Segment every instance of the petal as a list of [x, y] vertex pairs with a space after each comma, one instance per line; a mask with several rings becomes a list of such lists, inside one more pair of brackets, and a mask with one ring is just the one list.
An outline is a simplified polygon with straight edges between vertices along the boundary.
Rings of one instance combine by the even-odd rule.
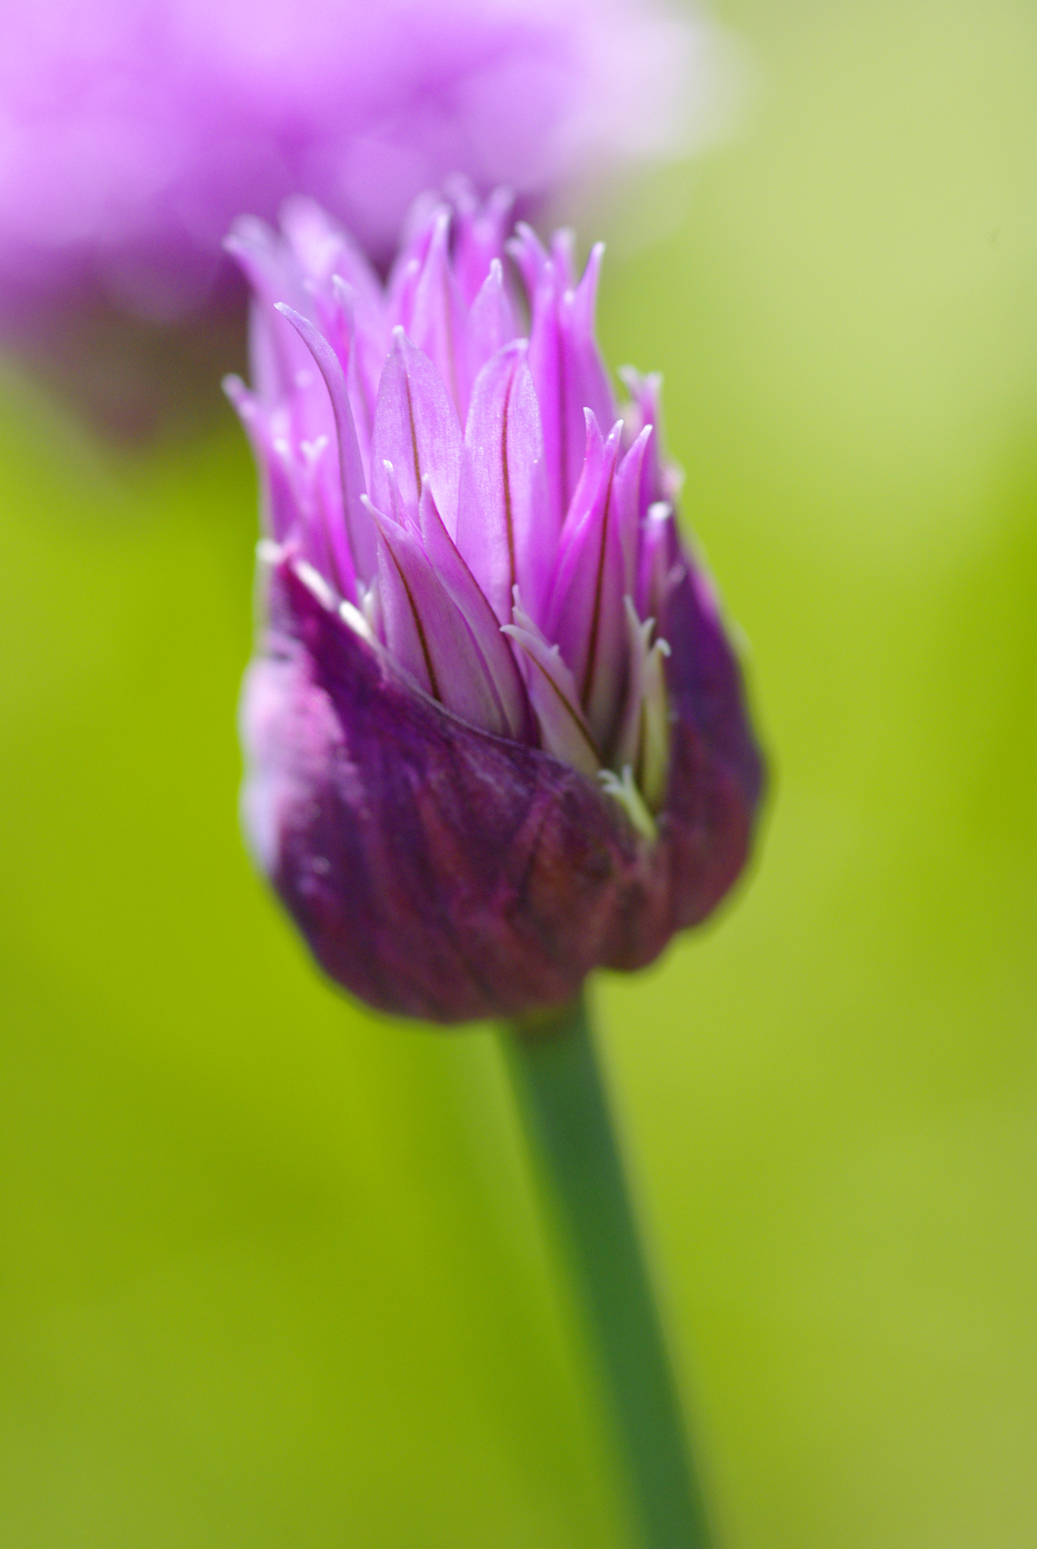
[[228, 375], [223, 380], [223, 389], [242, 422], [256, 461], [261, 487], [261, 528], [266, 535], [280, 542], [287, 536], [292, 524], [294, 509], [282, 467], [276, 466], [268, 415], [257, 397], [237, 375]]
[[615, 734], [626, 669], [626, 628], [624, 616], [624, 562], [615, 501], [616, 467], [621, 445], [622, 426], [617, 423], [604, 447], [594, 418], [588, 413], [586, 466], [566, 521], [546, 616], [546, 634], [558, 643], [577, 684], [579, 698], [599, 746], [607, 751]]
[[605, 245], [599, 242], [591, 250], [582, 278], [574, 291], [567, 291], [563, 296], [563, 318], [567, 328], [571, 372], [577, 400], [581, 409], [591, 409], [602, 425], [613, 423], [617, 416], [615, 398], [596, 340], [595, 317], [598, 287]]
[[[540, 409], [543, 431], [549, 506], [552, 521], [556, 528], [560, 528], [570, 502], [580, 464], [574, 462], [569, 427], [571, 415], [567, 395], [568, 384], [562, 330], [559, 321], [554, 268], [546, 259], [540, 268], [535, 290], [530, 292], [531, 320], [528, 360]], [[526, 267], [531, 274], [534, 267], [530, 262]]]
[[303, 551], [340, 598], [355, 601], [358, 595], [355, 568], [343, 521], [341, 487], [337, 461], [325, 436], [313, 442], [304, 442], [293, 462], [293, 487], [299, 515]]
[[378, 387], [389, 344], [388, 329], [382, 316], [372, 314], [356, 291], [338, 274], [331, 278], [329, 293], [315, 297], [319, 326], [345, 365], [348, 397], [352, 407], [363, 467], [369, 467], [371, 434]]
[[511, 224], [514, 197], [509, 189], [496, 188], [484, 202], [479, 200], [470, 186], [465, 187], [462, 181], [456, 180], [448, 187], [455, 209], [453, 264], [464, 301], [469, 305], [473, 304], [494, 263], [499, 263], [505, 251], [505, 236]]
[[498, 619], [464, 559], [447, 532], [426, 482], [420, 504], [420, 533], [423, 546], [431, 565], [453, 603], [460, 611], [473, 635], [486, 670], [490, 675], [504, 719], [503, 734], [520, 741], [529, 741], [532, 730], [531, 713], [527, 692], [513, 653], [502, 633]]
[[650, 425], [655, 432], [643, 466], [642, 504], [645, 509], [657, 501], [673, 498], [675, 493], [667, 484], [663, 460], [663, 437], [660, 400], [663, 379], [660, 373], [641, 374], [632, 366], [621, 367], [618, 373], [632, 400], [630, 406], [632, 428], [637, 432]]
[[467, 311], [454, 272], [449, 249], [451, 213], [445, 206], [436, 214], [427, 251], [415, 284], [406, 332], [416, 347], [430, 358], [445, 383], [463, 421], [471, 386], [471, 374], [468, 357]]
[[498, 735], [507, 735], [507, 719], [473, 632], [441, 581], [417, 537], [371, 508], [379, 534], [379, 592], [382, 604], [386, 645], [396, 660], [411, 674], [426, 692], [471, 725]]
[[576, 232], [568, 226], [556, 230], [552, 235], [550, 246], [551, 257], [562, 291], [572, 290], [577, 283], [575, 263], [576, 253]]
[[261, 525], [264, 533], [280, 544], [288, 541], [326, 577], [340, 597], [355, 597], [355, 574], [341, 512], [341, 494], [337, 462], [330, 456], [327, 436], [293, 447], [287, 437], [291, 420], [283, 405], [271, 410], [264, 408], [236, 377], [227, 377], [223, 388], [242, 419], [256, 458], [261, 488]]
[[528, 298], [532, 301], [540, 286], [549, 257], [537, 234], [525, 221], [516, 223], [515, 232], [505, 243], [505, 250], [513, 260], [520, 273]]
[[648, 510], [641, 528], [635, 603], [641, 616], [663, 617], [670, 593], [685, 571], [681, 544], [672, 507], [668, 502], [655, 502]]
[[496, 353], [518, 336], [519, 331], [513, 306], [505, 288], [502, 268], [499, 258], [493, 258], [485, 281], [472, 302], [468, 323], [469, 356], [473, 380]]
[[338, 356], [324, 337], [313, 324], [285, 304], [278, 304], [277, 309], [293, 326], [309, 350], [321, 373], [331, 401], [337, 435], [342, 504], [346, 532], [357, 576], [366, 584], [373, 575], [375, 567], [374, 532], [362, 502], [366, 487], [354, 422], [347, 392], [345, 375]]
[[671, 654], [669, 644], [660, 637], [650, 644], [655, 625], [655, 619], [639, 620], [631, 599], [628, 595], [624, 600], [629, 646], [629, 669], [623, 715], [612, 761], [616, 770], [631, 769], [650, 812], [658, 811], [666, 791], [670, 754], [669, 708], [665, 677], [665, 660]]
[[415, 287], [427, 254], [438, 215], [445, 207], [439, 195], [430, 192], [418, 197], [408, 212], [395, 258], [392, 264], [385, 289], [387, 314], [394, 324], [409, 328]]
[[383, 464], [386, 459], [394, 465], [405, 502], [416, 515], [423, 479], [428, 478], [435, 502], [451, 535], [456, 532], [462, 439], [457, 413], [434, 363], [408, 340], [401, 327], [394, 330], [391, 352], [383, 370], [376, 409], [372, 443], [372, 500], [383, 510], [388, 504], [388, 491], [384, 481]]
[[580, 705], [575, 682], [557, 647], [549, 644], [530, 617], [523, 611], [516, 597], [514, 625], [504, 625], [503, 632], [510, 636], [523, 654], [527, 670], [527, 682], [540, 733], [541, 746], [555, 757], [590, 776], [596, 775], [601, 766], [601, 757]]
[[645, 508], [642, 503], [643, 475], [645, 461], [653, 438], [652, 426], [646, 426], [620, 461], [616, 477], [613, 497], [615, 514], [622, 556], [624, 594], [634, 595], [637, 582], [642, 525], [641, 513]]
[[612, 754], [612, 765], [617, 771], [627, 767], [636, 769], [641, 745], [642, 728], [641, 715], [646, 661], [651, 635], [655, 626], [654, 618], [641, 622], [630, 597], [626, 596], [623, 601], [628, 640], [628, 671], [623, 710]]
[[376, 509], [372, 505], [370, 509], [377, 536], [377, 575], [375, 589], [380, 638], [396, 663], [426, 694], [437, 697], [427, 645], [423, 638], [419, 618], [407, 584], [406, 576], [385, 540], [384, 531], [387, 519], [378, 522]]
[[381, 464], [389, 498], [384, 510], [396, 524], [415, 533], [420, 531], [418, 513], [406, 504], [399, 486], [399, 481], [393, 464], [386, 459]]
[[253, 293], [250, 321], [250, 373], [256, 395], [268, 403], [292, 392], [297, 371], [308, 365], [308, 352], [294, 331], [272, 313], [276, 302], [287, 302], [300, 312], [307, 311], [307, 298], [302, 285], [303, 277], [287, 246], [266, 223], [251, 217], [244, 217], [235, 222], [223, 245], [242, 271]]
[[641, 735], [638, 761], [634, 766], [638, 785], [650, 810], [657, 811], [663, 805], [668, 783], [671, 743], [669, 702], [666, 684], [666, 660], [671, 654], [669, 643], [658, 637], [647, 654], [643, 666], [641, 696]]
[[546, 495], [543, 441], [539, 407], [525, 357], [525, 341], [518, 341], [499, 352], [482, 370], [475, 385], [465, 435], [457, 526], [457, 544], [501, 623], [510, 621], [513, 589], [518, 584], [534, 617], [541, 607], [559, 534]]
[[336, 274], [356, 293], [362, 316], [376, 314], [381, 308], [382, 287], [376, 273], [351, 235], [327, 214], [317, 202], [306, 196], [291, 196], [281, 205], [280, 225], [298, 264], [307, 277], [325, 287]]
[[593, 249], [579, 286], [571, 289], [571, 244], [556, 240], [552, 258], [548, 259], [531, 235], [523, 232], [514, 254], [529, 287], [532, 313], [529, 359], [543, 419], [550, 494], [558, 512], [565, 514], [581, 472], [585, 443], [585, 410], [591, 410], [602, 425], [612, 425], [616, 417], [615, 402], [594, 336], [594, 309], [603, 248], [600, 244]]

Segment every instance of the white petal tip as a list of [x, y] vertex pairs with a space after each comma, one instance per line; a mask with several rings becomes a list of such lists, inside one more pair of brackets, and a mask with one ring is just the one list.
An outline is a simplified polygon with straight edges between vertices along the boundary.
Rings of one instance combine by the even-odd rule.
[[304, 560], [297, 560], [294, 566], [295, 572], [303, 583], [323, 606], [330, 611], [335, 610], [337, 600], [334, 592], [325, 579], [314, 567]]
[[658, 835], [658, 827], [634, 781], [631, 767], [628, 763], [623, 768], [621, 776], [608, 769], [599, 770], [597, 777], [605, 794], [615, 800], [623, 809], [634, 829], [650, 842], [654, 842]]
[[348, 602], [343, 602], [339, 608], [339, 615], [348, 626], [359, 636], [369, 643], [373, 643], [374, 637], [370, 624], [358, 608]]

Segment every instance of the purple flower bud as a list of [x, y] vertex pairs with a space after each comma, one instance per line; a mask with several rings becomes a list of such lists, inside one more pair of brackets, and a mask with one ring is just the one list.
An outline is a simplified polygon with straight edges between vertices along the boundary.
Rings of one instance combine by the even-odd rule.
[[[108, 417], [129, 432], [147, 411], [141, 375], [156, 392], [187, 376], [197, 403], [197, 380], [208, 363], [207, 339], [226, 356], [229, 327], [217, 338], [212, 322], [235, 315], [240, 295], [219, 246], [230, 221], [245, 208], [272, 219], [287, 194], [307, 193], [344, 220], [376, 262], [388, 261], [413, 198], [459, 170], [484, 193], [505, 182], [529, 205], [599, 168], [666, 154], [709, 131], [712, 36], [703, 24], [667, 11], [665, 0], [206, 0], [5, 0], [0, 73], [0, 332]], [[474, 232], [472, 256], [460, 265], [461, 292], [484, 237]]]
[[249, 765], [242, 805], [252, 848], [327, 973], [376, 1008], [448, 1022], [520, 1013], [566, 1001], [594, 966], [632, 969], [652, 961], [675, 931], [703, 920], [739, 875], [750, 845], [762, 774], [735, 663], [706, 578], [681, 545], [673, 510], [676, 476], [659, 449], [658, 379], [626, 374], [633, 401], [619, 410], [593, 334], [599, 248], [578, 279], [568, 236], [545, 250], [525, 226], [509, 241], [502, 198], [483, 206], [463, 192], [417, 219], [383, 289], [350, 239], [311, 202], [290, 203], [279, 236], [255, 221], [239, 222], [228, 244], [253, 286], [253, 390], [232, 378], [226, 385], [253, 441], [262, 479], [265, 536], [259, 550], [267, 619], [260, 651], [246, 678], [241, 720]]

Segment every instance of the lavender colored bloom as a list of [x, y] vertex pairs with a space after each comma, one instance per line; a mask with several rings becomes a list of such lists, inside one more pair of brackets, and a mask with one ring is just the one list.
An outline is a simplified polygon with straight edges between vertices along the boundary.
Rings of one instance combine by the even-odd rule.
[[666, 152], [698, 133], [709, 76], [707, 31], [665, 10], [661, 0], [268, 0], [6, 0], [0, 68], [0, 333], [79, 372], [79, 396], [104, 396], [111, 357], [120, 357], [129, 381], [106, 386], [132, 416], [143, 351], [161, 346], [181, 373], [205, 350], [198, 319], [233, 306], [238, 294], [219, 246], [231, 220], [244, 208], [272, 220], [287, 194], [308, 193], [345, 222], [376, 262], [389, 260], [413, 197], [455, 171], [465, 172], [484, 193], [504, 182], [528, 203], [595, 168]]
[[659, 379], [624, 373], [630, 399], [619, 407], [593, 335], [600, 247], [577, 275], [571, 234], [560, 232], [546, 250], [528, 225], [510, 231], [510, 200], [498, 194], [483, 205], [461, 186], [449, 202], [425, 202], [384, 288], [355, 244], [310, 200], [286, 205], [280, 236], [255, 219], [238, 223], [228, 244], [253, 286], [253, 391], [234, 378], [226, 385], [252, 439], [262, 476], [265, 537], [259, 545], [266, 632], [245, 684], [241, 718], [248, 762], [243, 814], [254, 852], [330, 977], [378, 1008], [449, 1022], [563, 1003], [596, 964], [631, 969], [653, 960], [676, 930], [703, 920], [733, 883], [747, 857], [762, 765], [745, 716], [740, 679], [707, 579], [682, 546], [673, 514], [677, 480], [659, 445]]

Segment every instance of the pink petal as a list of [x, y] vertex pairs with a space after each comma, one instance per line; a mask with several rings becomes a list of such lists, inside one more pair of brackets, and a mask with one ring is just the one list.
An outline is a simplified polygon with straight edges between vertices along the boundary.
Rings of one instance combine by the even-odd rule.
[[350, 551], [357, 576], [366, 584], [375, 570], [374, 533], [362, 503], [366, 488], [354, 423], [341, 362], [323, 335], [305, 318], [284, 304], [278, 304], [277, 309], [293, 326], [312, 354], [326, 385], [332, 406], [337, 437], [343, 513]]
[[604, 446], [595, 420], [588, 410], [585, 467], [563, 530], [559, 558], [547, 611], [547, 635], [557, 643], [574, 676], [580, 700], [599, 745], [607, 749], [613, 737], [621, 699], [625, 669], [626, 645], [623, 605], [624, 562], [614, 497], [622, 428], [617, 422]]
[[483, 369], [475, 384], [465, 435], [457, 527], [457, 544], [500, 622], [510, 621], [513, 588], [517, 583], [535, 616], [542, 605], [558, 534], [555, 515], [547, 498], [541, 416], [526, 358], [525, 340], [504, 347]]
[[414, 288], [410, 320], [405, 326], [407, 335], [433, 362], [447, 386], [462, 421], [466, 412], [471, 383], [471, 374], [468, 357], [467, 312], [453, 270], [449, 248], [451, 217], [450, 209], [444, 208], [436, 215], [429, 245]]
[[456, 532], [462, 437], [456, 411], [433, 361], [411, 343], [400, 326], [393, 330], [393, 344], [381, 377], [372, 438], [372, 499], [384, 510], [388, 503], [383, 467], [385, 459], [394, 465], [405, 503], [416, 513], [423, 480], [428, 477], [435, 502], [451, 535]]
[[462, 177], [449, 179], [444, 186], [454, 206], [453, 265], [465, 304], [471, 305], [486, 279], [493, 261], [499, 261], [505, 251], [505, 236], [511, 225], [515, 197], [509, 189], [500, 187], [494, 190], [485, 201], [481, 201], [470, 183]]
[[539, 727], [541, 746], [555, 757], [593, 777], [601, 766], [601, 758], [592, 733], [580, 706], [575, 682], [557, 647], [550, 645], [516, 599], [514, 610], [515, 624], [504, 626], [504, 632], [512, 638], [523, 655], [529, 692]]
[[386, 645], [392, 654], [430, 695], [469, 724], [497, 735], [508, 735], [507, 720], [479, 647], [460, 609], [454, 603], [417, 536], [394, 523], [371, 506], [379, 537], [379, 589], [382, 602]]
[[497, 351], [516, 338], [519, 332], [513, 305], [505, 288], [502, 267], [499, 259], [494, 257], [484, 283], [473, 300], [468, 320], [468, 336], [469, 358], [473, 380]]
[[429, 561], [455, 606], [459, 609], [473, 635], [486, 670], [492, 680], [506, 725], [505, 735], [527, 741], [531, 730], [531, 716], [527, 693], [513, 653], [502, 633], [498, 619], [464, 559], [447, 532], [426, 481], [420, 503], [420, 537]]

